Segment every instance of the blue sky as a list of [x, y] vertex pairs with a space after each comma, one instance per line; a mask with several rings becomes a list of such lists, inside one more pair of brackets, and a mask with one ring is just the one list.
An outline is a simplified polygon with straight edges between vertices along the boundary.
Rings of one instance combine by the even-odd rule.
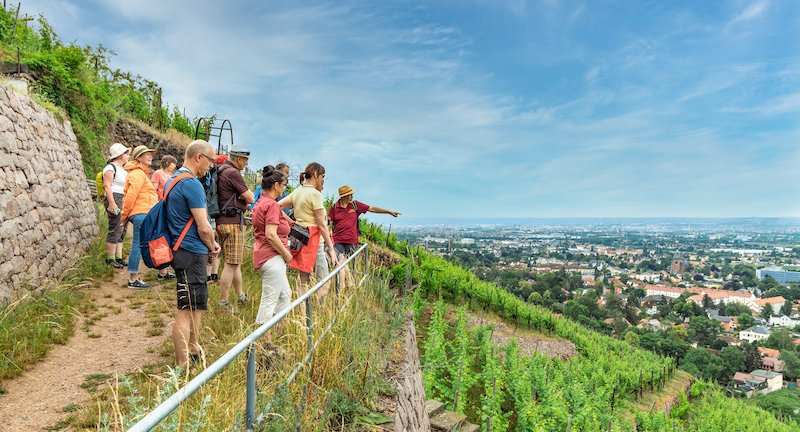
[[568, 1], [546, 0], [266, 2], [250, 1], [26, 1], [23, 12], [43, 12], [64, 40], [87, 44], [102, 43], [118, 53], [111, 64], [161, 83], [167, 100], [200, 115], [215, 112], [233, 122], [235, 141], [253, 148], [252, 169], [281, 160], [300, 166], [315, 160], [327, 166], [326, 193], [347, 182], [358, 191], [357, 200], [401, 211], [405, 217], [495, 217], [800, 216], [800, 1]]

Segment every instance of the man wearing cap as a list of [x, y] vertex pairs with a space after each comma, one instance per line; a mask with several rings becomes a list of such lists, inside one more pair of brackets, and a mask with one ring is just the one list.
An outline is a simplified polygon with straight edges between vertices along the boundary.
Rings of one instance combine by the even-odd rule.
[[241, 266], [244, 255], [245, 232], [244, 225], [244, 212], [254, 201], [254, 194], [247, 186], [240, 172], [247, 166], [250, 154], [249, 148], [234, 144], [229, 151], [229, 158], [218, 169], [218, 177], [217, 186], [220, 215], [215, 218], [217, 232], [224, 257], [224, 266], [220, 276], [220, 305], [226, 309], [230, 308], [229, 293], [231, 286], [235, 288], [240, 304], [248, 300], [242, 288], [242, 281]]
[[[134, 289], [146, 289], [151, 287], [139, 277], [139, 268], [141, 257], [141, 251], [139, 244], [141, 226], [147, 214], [158, 201], [158, 194], [150, 179], [149, 169], [156, 151], [144, 145], [140, 145], [133, 150], [132, 160], [125, 164], [125, 170], [129, 172], [126, 177], [121, 215], [123, 227], [130, 221], [133, 226], [133, 238], [128, 259], [128, 266], [129, 278], [128, 287]], [[158, 276], [159, 279], [175, 279], [175, 274], [169, 272], [165, 269], [161, 269]]]
[[387, 214], [397, 217], [400, 213], [369, 205], [354, 200], [353, 195], [355, 190], [351, 189], [349, 185], [343, 185], [338, 189], [339, 199], [329, 208], [328, 215], [329, 220], [333, 227], [333, 232], [332, 239], [334, 243], [334, 248], [341, 257], [350, 255], [358, 248], [359, 244], [358, 239], [359, 235], [358, 222], [358, 217], [362, 214], [369, 212]]
[[102, 175], [104, 190], [104, 203], [108, 218], [108, 227], [106, 239], [106, 263], [116, 268], [123, 268], [128, 264], [122, 259], [123, 249], [122, 245], [124, 230], [120, 216], [123, 200], [125, 181], [127, 173], [124, 168], [129, 156], [131, 149], [119, 143], [115, 143], [110, 146], [108, 163], [102, 171]]

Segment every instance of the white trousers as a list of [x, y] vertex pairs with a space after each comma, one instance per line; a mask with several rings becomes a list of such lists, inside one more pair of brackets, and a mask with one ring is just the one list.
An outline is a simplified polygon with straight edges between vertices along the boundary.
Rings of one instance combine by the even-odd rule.
[[260, 325], [266, 322], [277, 313], [289, 306], [291, 295], [291, 290], [287, 276], [287, 267], [285, 262], [279, 254], [265, 262], [260, 269], [262, 273], [262, 293], [258, 313], [256, 319], [256, 323]]

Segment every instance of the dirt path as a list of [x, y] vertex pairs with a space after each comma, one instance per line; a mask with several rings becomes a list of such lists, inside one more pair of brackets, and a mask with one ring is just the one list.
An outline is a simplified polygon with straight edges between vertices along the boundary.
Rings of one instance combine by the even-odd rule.
[[492, 339], [497, 346], [505, 346], [511, 338], [515, 338], [519, 346], [521, 355], [529, 355], [535, 351], [550, 357], [559, 358], [563, 360], [569, 359], [577, 354], [576, 347], [571, 341], [563, 339], [549, 337], [533, 332], [507, 325], [500, 320], [487, 314], [482, 316], [472, 313], [468, 313], [468, 325], [471, 327], [488, 324], [494, 324], [494, 330], [492, 333]]
[[111, 380], [117, 374], [138, 370], [147, 365], [164, 361], [157, 349], [168, 335], [170, 300], [174, 299], [172, 283], [160, 285], [150, 282], [157, 287], [146, 291], [129, 290], [125, 285], [127, 274], [124, 270], [116, 270], [113, 280], [85, 289], [90, 299], [77, 321], [75, 332], [66, 344], [57, 346], [40, 362], [23, 375], [3, 383], [8, 393], [0, 397], [0, 431], [39, 431], [49, 428], [63, 420], [71, 410], [86, 407], [91, 400], [91, 393], [80, 386], [92, 375], [98, 385]]

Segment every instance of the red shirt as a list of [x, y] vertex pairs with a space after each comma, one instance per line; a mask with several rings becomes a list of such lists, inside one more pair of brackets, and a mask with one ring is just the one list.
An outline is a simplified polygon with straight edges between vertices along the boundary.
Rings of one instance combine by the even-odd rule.
[[274, 198], [268, 195], [262, 195], [252, 211], [252, 223], [254, 230], [253, 264], [255, 269], [260, 269], [266, 261], [276, 256], [280, 255], [267, 239], [265, 231], [267, 225], [277, 225], [277, 233], [280, 240], [283, 245], [288, 248], [288, 235], [290, 231], [289, 223], [283, 215], [280, 207]]
[[370, 206], [359, 201], [355, 201], [355, 207], [352, 202], [343, 208], [336, 202], [329, 208], [328, 217], [333, 225], [333, 232], [332, 239], [334, 243], [353, 244], [358, 244], [358, 229], [357, 231], [358, 216], [368, 212]]
[[[243, 200], [238, 197], [249, 190], [245, 182], [239, 169], [233, 165], [230, 161], [226, 161], [222, 166], [228, 166], [219, 173], [218, 184], [217, 183], [219, 207], [221, 211], [226, 205], [230, 208], [237, 208], [243, 211], [248, 208], [248, 204]], [[233, 216], [220, 216], [216, 218], [216, 224], [240, 224], [242, 219], [242, 215], [235, 215]]]

